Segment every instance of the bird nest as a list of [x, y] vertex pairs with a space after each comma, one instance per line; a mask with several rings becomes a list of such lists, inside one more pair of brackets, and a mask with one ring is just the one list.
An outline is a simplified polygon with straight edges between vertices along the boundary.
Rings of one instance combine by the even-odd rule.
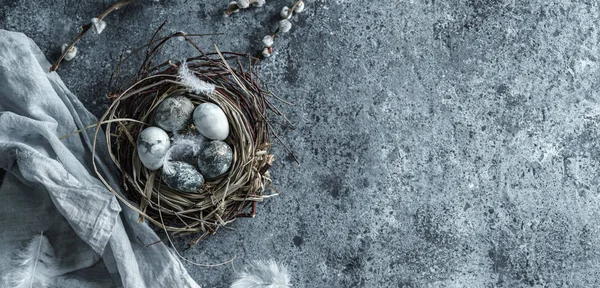
[[[106, 138], [111, 158], [121, 172], [121, 182], [123, 193], [130, 201], [122, 201], [139, 214], [141, 223], [145, 219], [168, 232], [200, 234], [199, 240], [240, 217], [254, 217], [256, 210], [256, 203], [279, 193], [273, 188], [274, 193], [266, 194], [267, 188], [272, 188], [269, 170], [275, 158], [271, 150], [273, 127], [269, 119], [269, 114], [282, 115], [272, 103], [273, 98], [281, 100], [271, 93], [257, 75], [256, 67], [252, 65], [257, 59], [245, 54], [223, 52], [205, 53], [191, 40], [191, 36], [180, 32], [160, 39], [154, 38], [147, 47], [145, 59], [137, 74], [135, 83], [121, 92], [112, 94], [113, 102], [99, 122], [106, 124]], [[224, 141], [233, 149], [233, 160], [227, 174], [214, 179], [206, 179], [200, 190], [193, 193], [181, 192], [171, 188], [162, 180], [161, 171], [151, 171], [142, 164], [136, 150], [136, 139], [143, 129], [153, 125], [154, 112], [160, 102], [172, 95], [184, 95], [196, 105], [207, 102], [216, 104], [223, 110], [229, 123], [230, 133]], [[175, 62], [170, 60], [157, 65], [152, 64], [164, 44], [175, 37], [182, 37], [200, 52], [198, 56]], [[188, 70], [199, 79], [215, 86], [214, 92], [207, 94], [193, 92], [178, 76], [181, 66], [187, 64]], [[108, 185], [112, 192], [121, 197], [113, 188]], [[191, 123], [188, 131], [196, 130]]]

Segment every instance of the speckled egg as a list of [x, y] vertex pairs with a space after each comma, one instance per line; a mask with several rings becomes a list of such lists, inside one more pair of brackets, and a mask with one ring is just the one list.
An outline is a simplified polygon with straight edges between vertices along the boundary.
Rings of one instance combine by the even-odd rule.
[[163, 168], [163, 172], [162, 177], [163, 181], [170, 187], [176, 190], [183, 192], [195, 192], [199, 191], [202, 185], [204, 180], [202, 175], [197, 171], [195, 167], [187, 163], [179, 161], [172, 162], [167, 162]]
[[193, 113], [193, 120], [197, 130], [208, 139], [215, 140], [225, 140], [229, 134], [229, 124], [225, 114], [221, 108], [217, 105], [212, 103], [202, 103], [196, 107]]
[[194, 109], [194, 105], [187, 97], [181, 96], [173, 96], [165, 99], [160, 103], [156, 109], [154, 118], [157, 126], [158, 126], [167, 131], [175, 132], [186, 128], [191, 122]]
[[217, 141], [212, 141], [204, 146], [198, 157], [198, 167], [203, 176], [210, 179], [212, 178], [216, 178], [226, 173], [229, 169], [232, 163], [233, 157], [233, 150], [223, 141], [215, 140]]
[[168, 134], [163, 130], [157, 127], [148, 127], [139, 134], [137, 141], [137, 153], [143, 165], [150, 170], [156, 170], [162, 167], [165, 156], [170, 147], [170, 140]]

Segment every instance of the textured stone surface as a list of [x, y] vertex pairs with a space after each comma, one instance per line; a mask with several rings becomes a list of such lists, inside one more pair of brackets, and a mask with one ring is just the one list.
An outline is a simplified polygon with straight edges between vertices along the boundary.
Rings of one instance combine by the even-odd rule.
[[[291, 32], [275, 39], [275, 55], [261, 65], [260, 72], [278, 94], [295, 105], [280, 107], [297, 127], [281, 129], [280, 135], [302, 161], [297, 165], [280, 145], [274, 145], [279, 158], [271, 171], [281, 195], [259, 206], [257, 218], [240, 220], [193, 248], [182, 249], [191, 238], [177, 239], [177, 244], [187, 258], [200, 263], [218, 263], [237, 256], [234, 264], [209, 269], [188, 265], [190, 272], [205, 287], [226, 287], [235, 271], [245, 260], [273, 258], [288, 265], [296, 287], [600, 287], [600, 198], [599, 173], [600, 147], [597, 140], [600, 130], [598, 46], [600, 8], [597, 1], [541, 0], [475, 0], [361, 1], [307, 1], [305, 13], [294, 16]], [[200, 38], [198, 43], [209, 51], [215, 42], [221, 50], [258, 51], [268, 27], [275, 27], [284, 1], [270, 1], [262, 8], [251, 8], [224, 19], [221, 14], [228, 1], [141, 1], [108, 17], [106, 30], [100, 35], [87, 34], [79, 46], [78, 58], [63, 65], [58, 73], [90, 110], [99, 115], [106, 107], [107, 81], [121, 51], [140, 47], [164, 19], [171, 21], [165, 30], [203, 33], [222, 32], [226, 35]], [[77, 26], [109, 6], [110, 1], [5, 1], [0, 3], [0, 27], [25, 32], [37, 42], [50, 59], [55, 59], [62, 43], [76, 35]], [[192, 51], [173, 44], [164, 52], [180, 56]]]

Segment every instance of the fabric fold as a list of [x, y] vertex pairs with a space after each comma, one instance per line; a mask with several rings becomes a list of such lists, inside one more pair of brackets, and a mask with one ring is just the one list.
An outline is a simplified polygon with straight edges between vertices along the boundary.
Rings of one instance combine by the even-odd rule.
[[[122, 211], [121, 204], [96, 176], [92, 164], [92, 147], [95, 129], [88, 129], [63, 139], [60, 138], [98, 121], [67, 88], [55, 72], [48, 72], [50, 65], [34, 42], [23, 34], [0, 30], [0, 168], [7, 170], [6, 179], [0, 188], [0, 224], [9, 229], [0, 234], [0, 257], [7, 259], [21, 243], [27, 241], [42, 230], [56, 250], [63, 275], [58, 277], [61, 287], [106, 287], [108, 278], [116, 279], [113, 284], [118, 287], [199, 287], [189, 276], [177, 258], [173, 257], [163, 243], [146, 247], [134, 239], [159, 239], [146, 223], [137, 223], [132, 211]], [[104, 135], [100, 132], [96, 147], [96, 164], [98, 169], [112, 186], [119, 192], [117, 173], [108, 156]], [[0, 263], [0, 274], [11, 268], [9, 263]], [[76, 283], [69, 284], [69, 278], [77, 279]], [[107, 260], [98, 262], [100, 255]], [[71, 278], [65, 274], [78, 275]]]

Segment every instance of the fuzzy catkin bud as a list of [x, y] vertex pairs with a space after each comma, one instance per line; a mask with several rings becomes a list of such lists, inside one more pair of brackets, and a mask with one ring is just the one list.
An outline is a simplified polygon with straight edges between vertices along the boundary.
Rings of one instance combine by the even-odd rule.
[[304, 10], [305, 6], [303, 1], [300, 1], [296, 7], [294, 11], [298, 13], [302, 12]]
[[267, 35], [263, 38], [262, 42], [264, 47], [270, 47], [272, 46], [274, 41], [272, 40], [274, 40], [272, 36], [271, 35]]
[[284, 33], [286, 33], [291, 30], [292, 24], [289, 20], [285, 19], [279, 22], [279, 32]]
[[281, 9], [280, 13], [281, 17], [285, 19], [288, 19], [290, 15], [290, 11], [289, 7], [285, 6]]
[[238, 0], [237, 3], [237, 7], [242, 8], [240, 9], [245, 9], [249, 7], [250, 3], [249, 4], [249, 0]]
[[233, 1], [229, 3], [227, 9], [229, 11], [232, 13], [236, 13], [240, 11], [239, 10], [238, 5], [236, 1]]
[[103, 21], [98, 19], [99, 18], [92, 18], [91, 20], [92, 26], [92, 30], [97, 34], [101, 34], [102, 32], [106, 27], [106, 22]]
[[266, 0], [257, 0], [251, 4], [255, 5], [254, 6], [258, 7], [262, 7], [266, 2]]
[[269, 47], [262, 49], [262, 55], [267, 58], [271, 56], [272, 54], [272, 49]]
[[[75, 58], [77, 54], [77, 47], [73, 46], [65, 55], [63, 59], [67, 61], [69, 61]], [[67, 48], [70, 45], [66, 44], [63, 44], [61, 48], [61, 50], [64, 54], [64, 52]]]

